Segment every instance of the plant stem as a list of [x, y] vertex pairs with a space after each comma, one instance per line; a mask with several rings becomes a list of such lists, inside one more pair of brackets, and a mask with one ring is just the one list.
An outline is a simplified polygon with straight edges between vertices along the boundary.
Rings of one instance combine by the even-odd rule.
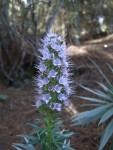
[[57, 116], [56, 112], [50, 112], [52, 111], [48, 112], [46, 116], [45, 117], [45, 126], [47, 133], [45, 146], [44, 146], [46, 150], [53, 150], [53, 146], [52, 135], [52, 131], [53, 131], [56, 118], [56, 114]]

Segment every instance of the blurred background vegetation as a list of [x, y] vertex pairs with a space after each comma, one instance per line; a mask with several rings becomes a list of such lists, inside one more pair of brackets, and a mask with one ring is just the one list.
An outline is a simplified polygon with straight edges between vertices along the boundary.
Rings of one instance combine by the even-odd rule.
[[35, 71], [33, 66], [35, 59], [36, 50], [38, 47], [38, 43], [41, 38], [48, 32], [53, 31], [60, 34], [64, 36], [68, 45], [80, 45], [85, 41], [108, 35], [113, 33], [113, 18], [112, 14], [113, 6], [113, 0], [55, 0], [0, 0], [0, 9], [1, 7], [0, 14], [0, 80], [3, 80], [6, 85], [9, 86], [15, 83], [15, 87], [21, 84], [21, 83], [26, 84], [28, 83], [28, 79], [32, 77]]

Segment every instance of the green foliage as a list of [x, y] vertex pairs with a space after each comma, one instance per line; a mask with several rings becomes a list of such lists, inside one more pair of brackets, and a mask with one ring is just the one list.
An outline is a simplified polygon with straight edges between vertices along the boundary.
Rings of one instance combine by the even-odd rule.
[[[85, 125], [91, 122], [95, 122], [98, 121], [98, 125], [105, 123], [106, 126], [103, 132], [101, 137], [100, 142], [99, 150], [102, 150], [108, 141], [112, 138], [113, 134], [113, 87], [112, 85], [100, 68], [93, 62], [96, 66], [102, 76], [105, 80], [107, 84], [107, 87], [105, 84], [98, 82], [96, 82], [100, 87], [102, 90], [95, 89], [91, 89], [83, 86], [80, 86], [80, 87], [89, 92], [95, 95], [94, 98], [81, 96], [76, 96], [79, 97], [81, 99], [91, 102], [90, 104], [85, 104], [88, 106], [95, 106], [97, 107], [93, 109], [88, 111], [83, 112], [73, 116], [72, 119], [72, 125]], [[109, 65], [108, 65], [110, 69], [112, 72], [113, 74], [113, 68]], [[112, 144], [111, 142], [111, 146], [112, 148]]]
[[36, 150], [34, 146], [32, 145], [38, 145], [38, 147], [39, 147], [43, 150], [75, 150], [70, 147], [70, 140], [69, 142], [68, 138], [73, 135], [73, 132], [70, 132], [66, 130], [60, 130], [61, 124], [62, 126], [62, 121], [57, 121], [53, 126], [51, 130], [49, 130], [50, 128], [48, 130], [48, 126], [47, 126], [45, 121], [43, 120], [39, 120], [41, 124], [46, 125], [43, 127], [41, 127], [37, 125], [31, 124], [34, 128], [34, 130], [31, 136], [23, 134], [22, 135], [18, 135], [25, 139], [25, 143], [23, 144], [14, 143], [13, 146], [14, 148], [15, 146], [16, 150]]

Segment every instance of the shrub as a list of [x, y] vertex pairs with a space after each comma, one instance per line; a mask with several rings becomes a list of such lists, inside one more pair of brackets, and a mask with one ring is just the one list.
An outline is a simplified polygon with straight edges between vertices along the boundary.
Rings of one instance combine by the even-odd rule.
[[[113, 86], [107, 78], [103, 72], [93, 60], [93, 62], [96, 66], [102, 76], [105, 80], [106, 81], [106, 85], [100, 82], [96, 82], [100, 87], [102, 90], [87, 88], [89, 87], [85, 87], [81, 85], [80, 86], [80, 87], [89, 92], [95, 95], [92, 99], [92, 97], [76, 96], [79, 97], [81, 99], [92, 102], [90, 103], [92, 104], [87, 104], [85, 105], [95, 106], [97, 107], [88, 111], [82, 112], [73, 116], [72, 119], [72, 124], [73, 126], [80, 125], [86, 125], [92, 122], [94, 122], [98, 121], [98, 125], [105, 123], [106, 126], [102, 134], [100, 141], [99, 150], [102, 150], [108, 141], [113, 138], [112, 135], [113, 137]], [[109, 67], [113, 74], [113, 68], [108, 64]], [[110, 145], [111, 150], [113, 150], [113, 144], [111, 141], [111, 147]], [[97, 97], [99, 98], [96, 98]]]

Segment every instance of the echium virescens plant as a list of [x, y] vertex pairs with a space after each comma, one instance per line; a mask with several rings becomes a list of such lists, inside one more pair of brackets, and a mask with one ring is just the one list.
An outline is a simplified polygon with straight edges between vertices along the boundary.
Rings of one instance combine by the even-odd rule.
[[61, 36], [51, 33], [53, 34], [47, 34], [43, 40], [41, 42], [39, 51], [41, 55], [42, 56], [38, 57], [39, 62], [35, 66], [38, 72], [38, 73], [35, 79], [36, 91], [36, 103], [35, 105], [43, 118], [44, 119], [37, 120], [41, 122], [41, 126], [37, 125], [32, 125], [35, 129], [33, 132], [32, 136], [24, 135], [20, 135], [25, 138], [26, 144], [13, 144], [13, 145], [17, 150], [21, 150], [17, 148], [22, 148], [28, 150], [28, 145], [31, 149], [29, 150], [35, 150], [33, 144], [38, 144], [38, 149], [40, 145], [40, 150], [73, 150], [70, 146], [70, 141], [67, 139], [74, 134], [73, 133], [66, 130], [61, 130], [62, 121], [57, 119], [59, 112], [61, 112], [63, 108], [63, 107], [68, 106], [70, 101], [69, 97], [71, 93], [69, 73], [68, 71], [69, 65], [66, 53], [66, 47], [63, 40]]

